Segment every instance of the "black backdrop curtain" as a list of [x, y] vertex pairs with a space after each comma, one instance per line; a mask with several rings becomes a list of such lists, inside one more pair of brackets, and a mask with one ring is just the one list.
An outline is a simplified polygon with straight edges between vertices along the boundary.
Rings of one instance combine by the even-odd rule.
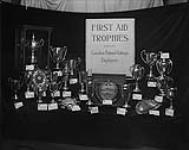
[[[135, 34], [136, 40], [136, 62], [141, 63], [146, 66], [141, 60], [139, 56], [140, 50], [145, 49], [155, 51], [169, 51], [172, 59], [174, 63], [174, 67], [171, 76], [173, 76], [179, 88], [179, 94], [181, 97], [188, 87], [189, 83], [189, 73], [188, 69], [189, 63], [187, 52], [189, 48], [188, 44], [189, 40], [189, 3], [183, 4], [142, 10], [125, 12], [113, 13], [94, 13], [90, 14], [84, 13], [72, 13], [58, 12], [29, 8], [26, 11], [25, 7], [12, 5], [4, 3], [2, 3], [2, 64], [2, 80], [5, 85], [8, 77], [9, 76], [15, 75], [15, 68], [13, 68], [14, 64], [14, 34], [16, 26], [25, 24], [30, 25], [47, 26], [55, 28], [53, 31], [51, 45], [55, 45], [59, 46], [66, 45], [69, 47], [68, 57], [75, 57], [79, 56], [85, 59], [85, 18], [135, 18], [136, 22]], [[182, 98], [177, 99], [178, 104], [182, 104], [181, 100]]]

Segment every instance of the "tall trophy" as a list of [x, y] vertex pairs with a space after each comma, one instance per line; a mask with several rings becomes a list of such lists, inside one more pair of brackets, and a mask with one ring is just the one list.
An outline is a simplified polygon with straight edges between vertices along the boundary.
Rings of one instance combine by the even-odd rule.
[[68, 85], [70, 72], [70, 67], [68, 63], [69, 62], [66, 62], [63, 69], [63, 80], [62, 78], [63, 82], [63, 90], [65, 91], [69, 89]]
[[170, 87], [171, 87], [173, 83], [173, 79], [172, 78], [168, 76], [172, 70], [173, 66], [173, 63], [171, 59], [169, 58], [161, 58], [157, 60], [156, 64], [157, 70], [160, 75], [161, 76], [157, 77], [157, 86], [160, 91], [160, 95], [163, 96], [167, 95], [166, 94], [166, 90]]
[[131, 66], [130, 69], [132, 76], [134, 79], [135, 81], [136, 79], [135, 87], [133, 91], [134, 92], [140, 92], [141, 91], [139, 87], [139, 80], [141, 80], [144, 75], [144, 67], [142, 67], [142, 66], [138, 64], [135, 64]]
[[148, 65], [150, 69], [149, 74], [146, 76], [150, 79], [148, 80], [154, 80], [153, 69], [153, 65], [154, 67], [156, 60], [157, 62], [157, 55], [158, 57], [157, 53], [153, 52], [147, 52], [146, 50], [142, 50], [140, 54], [141, 58], [142, 59], [144, 63]]
[[9, 78], [8, 81], [10, 84], [11, 89], [14, 93], [15, 94], [11, 96], [13, 97], [11, 98], [13, 101], [17, 101], [19, 99], [18, 92], [21, 88], [22, 86], [22, 84], [20, 80]]
[[87, 72], [85, 71], [80, 71], [79, 74], [79, 79], [80, 89], [80, 93], [86, 93], [87, 79]]
[[57, 70], [61, 70], [60, 66], [60, 62], [61, 64], [65, 59], [67, 52], [67, 46], [63, 46], [65, 47], [58, 47], [50, 48], [50, 52], [52, 59], [55, 64], [55, 68], [53, 69]]
[[36, 64], [37, 62], [37, 57], [35, 53], [44, 45], [44, 40], [42, 39], [41, 38], [38, 42], [35, 38], [35, 36], [33, 33], [31, 43], [30, 42], [29, 47], [31, 50], [30, 64]]

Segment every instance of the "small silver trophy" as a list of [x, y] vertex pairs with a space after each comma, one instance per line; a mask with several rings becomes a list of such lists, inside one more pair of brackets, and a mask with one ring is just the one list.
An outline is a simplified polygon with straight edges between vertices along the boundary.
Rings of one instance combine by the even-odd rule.
[[85, 93], [86, 91], [87, 77], [87, 72], [85, 71], [80, 71], [79, 73], [79, 77], [80, 89], [80, 93]]
[[132, 76], [134, 79], [135, 81], [136, 79], [135, 87], [133, 91], [134, 92], [140, 92], [141, 90], [139, 87], [139, 80], [141, 80], [143, 78], [144, 74], [144, 67], [143, 67], [139, 64], [135, 64], [131, 66], [130, 69]]
[[177, 88], [169, 88], [166, 93], [167, 98], [170, 100], [170, 104], [169, 109], [175, 110], [174, 109], [173, 101], [176, 96]]
[[157, 77], [157, 86], [160, 91], [160, 95], [163, 96], [167, 95], [166, 94], [166, 90], [173, 84], [173, 80], [172, 78], [168, 76], [172, 70], [173, 66], [173, 63], [170, 58], [161, 58], [157, 60], [156, 65], [158, 71], [160, 75], [161, 76]]
[[153, 65], [154, 67], [156, 60], [157, 62], [157, 55], [158, 57], [157, 53], [153, 52], [147, 52], [146, 50], [142, 50], [140, 54], [141, 58], [143, 61], [143, 62], [149, 66], [150, 70], [149, 74], [146, 76], [150, 79], [148, 80], [154, 80], [153, 69]]
[[66, 62], [63, 69], [63, 90], [65, 91], [69, 89], [68, 85], [70, 72], [70, 68], [68, 62]]
[[67, 46], [63, 46], [65, 47], [58, 47], [50, 48], [50, 52], [52, 59], [55, 64], [55, 69], [57, 70], [61, 70], [60, 66], [60, 62], [61, 64], [65, 59], [67, 52]]

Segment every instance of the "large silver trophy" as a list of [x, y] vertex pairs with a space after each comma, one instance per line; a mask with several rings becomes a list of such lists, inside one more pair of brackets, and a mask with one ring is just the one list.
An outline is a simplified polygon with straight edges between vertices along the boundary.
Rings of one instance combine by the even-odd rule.
[[147, 52], [146, 50], [142, 50], [140, 54], [141, 58], [143, 61], [143, 62], [149, 66], [150, 70], [149, 74], [146, 76], [150, 79], [148, 80], [153, 80], [154, 78], [153, 71], [153, 67], [155, 64], [157, 60], [157, 55], [158, 57], [157, 53], [153, 52]]
[[29, 43], [29, 48], [31, 49], [31, 53], [30, 62], [32, 64], [36, 64], [37, 62], [37, 57], [35, 53], [44, 45], [44, 40], [42, 39], [41, 38], [38, 42], [35, 38], [35, 36], [33, 33], [31, 43]]
[[173, 79], [172, 78], [168, 76], [171, 72], [173, 67], [173, 63], [171, 59], [169, 58], [161, 58], [157, 60], [156, 65], [158, 71], [160, 75], [161, 76], [157, 77], [157, 86], [160, 91], [160, 95], [165, 96], [166, 94], [166, 90], [171, 87], [173, 83]]
[[63, 46], [65, 47], [58, 47], [50, 48], [50, 50], [51, 54], [50, 52], [53, 61], [55, 64], [55, 69], [57, 70], [61, 70], [60, 66], [60, 62], [61, 64], [65, 59], [67, 52], [67, 46]]
[[135, 64], [131, 66], [130, 69], [132, 76], [134, 79], [135, 81], [136, 79], [135, 87], [133, 91], [134, 92], [140, 92], [141, 91], [139, 87], [139, 80], [141, 80], [144, 75], [144, 67], [143, 67], [139, 64]]

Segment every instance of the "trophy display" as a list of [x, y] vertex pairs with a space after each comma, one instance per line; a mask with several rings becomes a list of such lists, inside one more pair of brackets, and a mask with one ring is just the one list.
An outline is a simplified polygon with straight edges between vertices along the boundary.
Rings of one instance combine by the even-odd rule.
[[157, 77], [157, 86], [160, 91], [160, 95], [163, 96], [167, 95], [166, 94], [166, 90], [173, 84], [173, 80], [172, 78], [168, 76], [172, 70], [173, 66], [173, 63], [171, 59], [170, 58], [164, 59], [166, 58], [161, 58], [157, 60], [156, 65], [158, 72], [160, 75], [161, 76]]
[[130, 69], [132, 76], [132, 78], [136, 81], [135, 84], [135, 89], [134, 87], [133, 92], [137, 92], [135, 93], [141, 92], [141, 89], [139, 87], [139, 80], [141, 80], [143, 78], [144, 74], [144, 67], [143, 67], [139, 64], [135, 64], [131, 66]]
[[140, 54], [140, 56], [144, 63], [148, 65], [150, 70], [148, 76], [147, 74], [148, 79], [154, 81], [155, 77], [154, 79], [153, 71], [153, 67], [155, 64], [157, 60], [157, 55], [158, 57], [157, 53], [153, 52], [147, 52], [146, 50], [142, 50]]
[[67, 52], [67, 46], [63, 46], [65, 47], [56, 47], [52, 48], [51, 46], [50, 51], [50, 52], [52, 59], [55, 64], [55, 68], [53, 69], [57, 70], [61, 70], [60, 65], [65, 59]]

